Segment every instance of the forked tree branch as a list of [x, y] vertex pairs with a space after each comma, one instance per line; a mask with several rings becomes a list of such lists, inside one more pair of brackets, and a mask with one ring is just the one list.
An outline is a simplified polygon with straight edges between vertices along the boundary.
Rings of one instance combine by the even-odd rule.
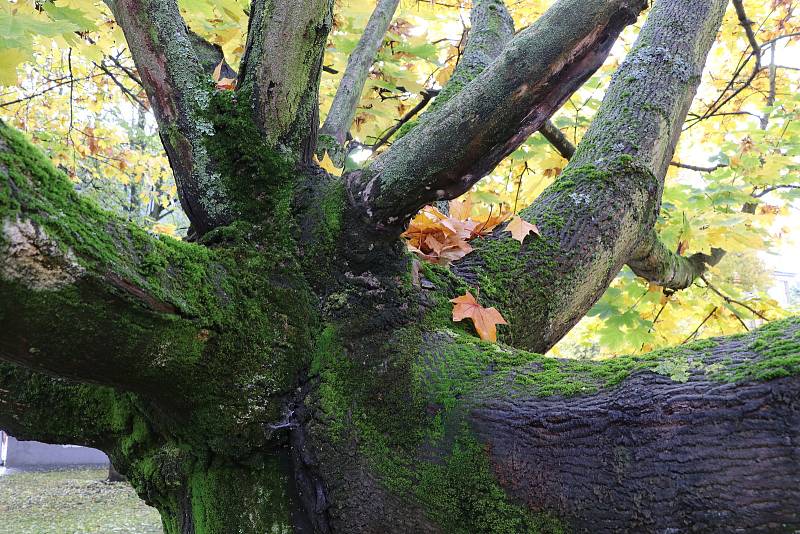
[[430, 113], [412, 130], [366, 168], [347, 175], [348, 187], [352, 202], [358, 206], [364, 216], [377, 230], [396, 236], [402, 231], [405, 222], [421, 207], [431, 201], [452, 198], [461, 194], [489, 172], [543, 123], [602, 63], [622, 29], [634, 21], [647, 2], [638, 0], [588, 1], [560, 0], [532, 25], [514, 38], [492, 65], [434, 113]]
[[327, 150], [336, 164], [341, 166], [345, 155], [343, 150], [369, 71], [382, 44], [383, 40], [400, 0], [379, 0], [370, 17], [355, 48], [351, 53], [345, 70], [325, 121], [320, 130], [320, 148]]
[[721, 22], [726, 2], [722, 0], [678, 0], [655, 3], [636, 43], [615, 75], [595, 118], [562, 175], [520, 216], [538, 225], [542, 236], [528, 237], [516, 253], [516, 245], [502, 229], [490, 238], [474, 241], [474, 251], [453, 264], [453, 271], [468, 283], [480, 287], [483, 300], [500, 308], [510, 324], [510, 342], [541, 353], [550, 348], [578, 321], [605, 290], [612, 279], [650, 237], [660, 206], [664, 178], [688, 108], [698, 85], [706, 57]]

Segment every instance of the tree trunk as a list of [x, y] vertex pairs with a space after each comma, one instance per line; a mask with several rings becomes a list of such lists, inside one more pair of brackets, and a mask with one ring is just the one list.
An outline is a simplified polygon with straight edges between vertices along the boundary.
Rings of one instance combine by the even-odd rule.
[[[81, 199], [71, 185], [22, 135], [0, 123], [0, 424], [20, 437], [103, 448], [145, 501], [158, 508], [167, 533], [348, 532], [436, 532], [493, 533], [589, 531], [665, 532], [800, 529], [798, 481], [800, 473], [800, 319], [785, 319], [743, 336], [701, 342], [655, 353], [600, 362], [563, 361], [540, 356], [589, 310], [624, 264], [635, 263], [641, 275], [661, 279], [680, 269], [682, 284], [704, 270], [707, 259], [674, 258], [652, 234], [667, 164], [725, 7], [724, 0], [676, 0], [656, 3], [635, 47], [613, 81], [597, 118], [562, 176], [522, 216], [539, 224], [542, 232], [519, 243], [498, 229], [451, 269], [416, 262], [397, 238], [402, 222], [425, 202], [463, 192], [532, 132], [601, 64], [615, 37], [645, 6], [640, 0], [559, 0], [537, 24], [510, 39], [510, 26], [495, 41], [510, 43], [494, 62], [469, 64], [484, 69], [370, 166], [338, 179], [308, 162], [316, 138], [316, 96], [321, 54], [331, 22], [332, 1], [254, 0], [239, 90], [222, 92], [202, 82], [203, 62], [179, 17], [176, 2], [114, 1], [115, 14], [134, 45], [131, 49], [153, 105], [196, 232], [192, 244], [151, 235]], [[511, 322], [496, 345], [480, 341], [469, 324], [452, 322], [451, 297], [481, 288], [481, 302], [497, 304]], [[501, 1], [476, 2], [497, 16]], [[454, 146], [444, 135], [458, 132]]]

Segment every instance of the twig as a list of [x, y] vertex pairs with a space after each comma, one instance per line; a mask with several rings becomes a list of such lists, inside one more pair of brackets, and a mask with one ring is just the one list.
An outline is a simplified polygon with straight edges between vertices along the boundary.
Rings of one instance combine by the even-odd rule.
[[379, 138], [370, 148], [374, 151], [378, 149], [378, 148], [387, 143], [390, 138], [406, 123], [409, 121], [427, 106], [427, 105], [435, 96], [439, 94], [439, 90], [430, 89], [421, 92], [422, 100], [418, 103], [402, 117]]
[[720, 168], [727, 167], [727, 164], [718, 164], [712, 167], [707, 167], [697, 166], [673, 161], [669, 163], [672, 166], [700, 172], [712, 172]]
[[735, 9], [741, 26], [742, 26], [752, 49], [756, 55], [758, 61], [761, 55], [761, 47], [758, 43], [752, 28], [753, 22], [748, 18], [744, 8], [742, 0], [732, 0]]
[[800, 185], [788, 184], [781, 185], [776, 185], [767, 187], [762, 191], [758, 193], [754, 193], [750, 195], [756, 198], [759, 198], [773, 191], [784, 188], [789, 189], [800, 189]]
[[760, 318], [765, 321], [769, 321], [769, 319], [759, 312], [750, 306], [744, 303], [730, 297], [722, 293], [718, 289], [708, 282], [707, 278], [701, 274], [699, 278], [705, 282], [706, 286], [723, 299], [726, 303], [731, 304], [735, 304], [741, 306]]
[[700, 329], [713, 315], [719, 307], [715, 306], [697, 327], [681, 344], [685, 344], [697, 335]]
[[109, 68], [104, 65], [102, 60], [100, 64], [92, 62], [105, 73], [120, 90], [138, 106], [143, 109], [147, 109], [147, 105], [136, 95], [121, 82], [117, 78], [111, 71]]

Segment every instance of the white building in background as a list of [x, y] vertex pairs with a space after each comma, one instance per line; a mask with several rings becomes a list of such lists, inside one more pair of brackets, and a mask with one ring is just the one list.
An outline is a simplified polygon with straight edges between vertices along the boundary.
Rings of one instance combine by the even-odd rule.
[[109, 459], [103, 452], [96, 449], [73, 445], [57, 445], [47, 444], [35, 441], [19, 441], [0, 429], [0, 466], [14, 468], [19, 467], [48, 466], [89, 465], [105, 466], [109, 465]]
[[775, 284], [769, 291], [769, 295], [777, 301], [783, 307], [789, 307], [792, 303], [792, 299], [791, 292], [793, 287], [800, 286], [800, 273], [781, 270], [772, 271]]

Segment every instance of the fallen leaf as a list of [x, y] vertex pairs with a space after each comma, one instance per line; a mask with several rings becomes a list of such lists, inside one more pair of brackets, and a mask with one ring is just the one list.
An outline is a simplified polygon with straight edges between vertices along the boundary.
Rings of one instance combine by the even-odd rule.
[[480, 306], [471, 293], [468, 291], [463, 295], [450, 300], [454, 305], [452, 315], [453, 321], [457, 322], [467, 318], [471, 319], [480, 338], [487, 341], [496, 342], [496, 324], [508, 324], [497, 309], [493, 307], [489, 308], [484, 308]]
[[224, 63], [224, 59], [220, 61], [220, 62], [215, 68], [212, 75], [213, 79], [215, 82], [219, 82], [221, 78], [221, 73]]
[[522, 243], [528, 234], [532, 233], [538, 236], [540, 233], [538, 227], [534, 224], [529, 223], [518, 216], [514, 216], [506, 227], [504, 231], [510, 232], [512, 234], [512, 238]]

